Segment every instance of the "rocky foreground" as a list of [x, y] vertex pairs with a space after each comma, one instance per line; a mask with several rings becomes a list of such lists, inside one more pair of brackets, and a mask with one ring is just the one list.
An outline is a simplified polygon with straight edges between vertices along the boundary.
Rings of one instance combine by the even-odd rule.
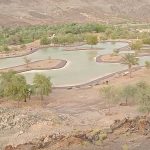
[[[10, 109], [6, 109], [0, 108], [0, 141], [1, 145], [0, 149], [9, 150], [55, 150], [59, 149], [66, 150], [66, 149], [73, 150], [95, 149], [102, 150], [100, 149], [109, 150], [111, 146], [111, 150], [119, 149], [123, 149], [124, 147], [136, 150], [148, 150], [148, 146], [150, 146], [150, 117], [145, 117], [125, 118], [122, 120], [115, 120], [113, 124], [109, 127], [105, 128], [95, 128], [89, 127], [89, 128], [82, 126], [80, 129], [76, 128], [76, 125], [72, 117], [65, 115], [61, 114], [56, 114], [48, 110], [33, 110], [35, 111], [28, 110]], [[143, 146], [143, 142], [145, 143]]]

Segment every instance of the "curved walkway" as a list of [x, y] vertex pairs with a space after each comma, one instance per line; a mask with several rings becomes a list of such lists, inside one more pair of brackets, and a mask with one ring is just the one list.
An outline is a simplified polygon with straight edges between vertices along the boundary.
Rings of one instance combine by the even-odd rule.
[[[112, 60], [108, 61], [107, 60], [105, 61], [101, 58], [105, 55], [101, 55], [96, 57], [96, 62], [101, 63], [122, 63], [122, 59], [114, 61], [110, 61]], [[119, 52], [124, 51], [130, 51], [131, 50], [130, 46], [127, 46], [117, 49]], [[149, 56], [150, 56], [150, 53], [140, 53], [139, 52], [138, 57]]]
[[119, 59], [121, 60], [105, 60], [102, 58], [106, 55], [101, 55], [97, 57], [96, 58], [96, 62], [101, 63], [121, 63], [122, 62], [122, 58]]
[[67, 63], [67, 61], [65, 60], [52, 60], [50, 61], [55, 61], [54, 64], [51, 64], [47, 65], [43, 64], [43, 66], [38, 67], [38, 64], [37, 66], [35, 65], [37, 67], [32, 67], [32, 65], [32, 64], [41, 63], [41, 64], [44, 63], [44, 60], [38, 60], [40, 61], [35, 61], [28, 64], [28, 66], [31, 66], [31, 67], [27, 67], [27, 66], [26, 64], [22, 65], [20, 65], [12, 67], [1, 69], [0, 68], [0, 72], [7, 72], [8, 70], [12, 70], [18, 72], [16, 73], [28, 72], [26, 71], [37, 70], [45, 70], [58, 69], [63, 68]]
[[[116, 76], [121, 76], [125, 73], [123, 72], [128, 72], [128, 69], [127, 69], [113, 73], [110, 74], [100, 78], [94, 80], [87, 83], [73, 86], [56, 87], [53, 88], [64, 88], [68, 89], [75, 88], [79, 88], [83, 87], [83, 88], [87, 87], [86, 88], [96, 85], [102, 84], [109, 80], [111, 78], [118, 77]], [[57, 69], [61, 68], [65, 66], [67, 62], [66, 60], [62, 60], [61, 64], [58, 65], [52, 68], [48, 68], [46, 67], [41, 69], [37, 68], [32, 69], [30, 68], [23, 70], [20, 72], [24, 72], [32, 70], [42, 70]], [[119, 51], [123, 51], [127, 50], [127, 51], [131, 48], [128, 46], [126, 46], [118, 49]], [[31, 52], [21, 55], [23, 56], [28, 55], [37, 51], [38, 49], [39, 51], [39, 48], [35, 48], [37, 49], [33, 49]], [[134, 71], [141, 69], [141, 67], [137, 67], [133, 68], [133, 72]], [[75, 46], [63, 46], [66, 47], [76, 47], [77, 45]], [[61, 46], [50, 46], [52, 47], [63, 47]], [[42, 46], [44, 47], [40, 47], [42, 48], [49, 47], [49, 46]], [[8, 69], [12, 69], [15, 67], [10, 67], [12, 68], [6, 68]], [[19, 56], [12, 56], [15, 57], [21, 57]], [[4, 57], [7, 58], [13, 58], [11, 57]], [[78, 45], [78, 46], [82, 46], [80, 45], [82, 44]], [[100, 57], [102, 56], [99, 56], [96, 58]], [[98, 62], [97, 59], [96, 61]], [[78, 48], [77, 50], [79, 50]]]
[[[73, 86], [56, 87], [52, 87], [55, 89], [69, 89], [67, 90], [74, 88], [90, 88], [97, 85], [108, 84], [110, 80], [115, 79], [113, 78], [117, 78], [121, 76], [125, 76], [129, 74], [128, 69], [127, 69], [113, 73], [110, 74], [103, 77], [101, 77], [99, 78], [84, 84], [77, 85]], [[134, 72], [139, 70], [143, 68], [145, 66], [140, 66], [132, 68], [133, 73]]]
[[[111, 61], [105, 61], [101, 58], [105, 55], [101, 55], [96, 57], [96, 62], [100, 63], [104, 62], [102, 63], [121, 63], [122, 61], [122, 59], [114, 61], [109, 60]], [[130, 51], [131, 50], [130, 46], [126, 46], [124, 47], [116, 49], [120, 52], [123, 51]]]
[[10, 53], [5, 54], [5, 56], [1, 56], [0, 54], [0, 59], [11, 58], [15, 58], [29, 55], [43, 48], [52, 48], [63, 47], [70, 48], [84, 45], [86, 43], [78, 43], [77, 45], [77, 43], [73, 45], [52, 45], [54, 46], [50, 45], [41, 45], [35, 48], [31, 48], [30, 50], [23, 50], [26, 51], [21, 54], [14, 54], [16, 55], [12, 54], [8, 54]]

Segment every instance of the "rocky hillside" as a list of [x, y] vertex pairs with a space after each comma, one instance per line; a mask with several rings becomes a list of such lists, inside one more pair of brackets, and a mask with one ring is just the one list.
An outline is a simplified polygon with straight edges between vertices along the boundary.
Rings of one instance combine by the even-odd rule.
[[76, 22], [87, 22], [92, 21], [109, 23], [110, 22], [122, 22], [131, 20], [133, 21], [137, 21], [150, 22], [150, 1], [148, 0], [92, 0], [94, 1], [88, 0], [0, 0], [0, 25], [20, 24], [42, 24], [49, 23]]

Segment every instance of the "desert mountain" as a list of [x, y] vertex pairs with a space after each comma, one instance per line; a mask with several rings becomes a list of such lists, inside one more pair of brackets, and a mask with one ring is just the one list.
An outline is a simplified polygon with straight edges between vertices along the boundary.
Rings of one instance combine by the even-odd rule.
[[118, 22], [135, 21], [150, 22], [150, 0], [0, 0], [0, 25], [20, 24], [43, 24], [47, 23], [50, 24], [54, 23], [75, 22], [91, 22], [91, 21], [108, 23], [111, 22]]

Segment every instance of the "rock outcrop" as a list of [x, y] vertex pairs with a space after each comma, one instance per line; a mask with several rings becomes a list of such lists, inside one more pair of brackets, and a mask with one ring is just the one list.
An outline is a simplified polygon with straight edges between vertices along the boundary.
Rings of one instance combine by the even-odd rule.
[[149, 132], [150, 134], [150, 118], [148, 118], [144, 116], [145, 117], [137, 117], [132, 119], [126, 118], [122, 120], [115, 120], [114, 124], [111, 125], [109, 129], [101, 130], [95, 130], [83, 131], [79, 131], [73, 132], [68, 135], [63, 135], [59, 133], [55, 134], [53, 134], [39, 138], [40, 139], [35, 139], [28, 143], [17, 145], [19, 146], [14, 147], [10, 145], [6, 146], [5, 150], [35, 150], [42, 149], [50, 147], [55, 149], [59, 148], [59, 149], [73, 145], [81, 145], [85, 142], [92, 144], [100, 144], [110, 136], [108, 135], [114, 135], [112, 134], [119, 130], [120, 134], [120, 135], [129, 132], [130, 134], [134, 133], [138, 134], [147, 135]]

